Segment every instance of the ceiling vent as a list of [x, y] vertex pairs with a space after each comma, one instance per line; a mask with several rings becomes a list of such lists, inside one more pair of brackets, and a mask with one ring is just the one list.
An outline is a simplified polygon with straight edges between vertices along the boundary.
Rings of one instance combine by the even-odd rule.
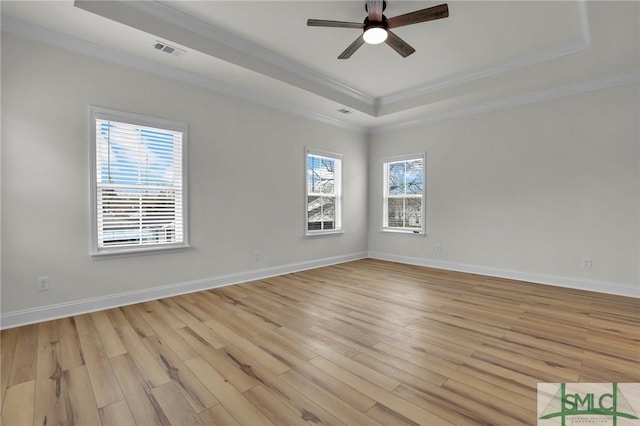
[[185, 54], [186, 50], [181, 49], [174, 46], [172, 46], [160, 41], [156, 41], [155, 45], [154, 46], [155, 49], [166, 53], [175, 56], [181, 56]]

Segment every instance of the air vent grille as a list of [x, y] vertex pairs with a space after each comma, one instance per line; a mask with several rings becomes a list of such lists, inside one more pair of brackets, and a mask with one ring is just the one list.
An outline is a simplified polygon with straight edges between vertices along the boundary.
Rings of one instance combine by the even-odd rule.
[[169, 45], [166, 43], [157, 40], [154, 46], [155, 49], [173, 56], [178, 56], [178, 57], [183, 55], [187, 52], [185, 50]]

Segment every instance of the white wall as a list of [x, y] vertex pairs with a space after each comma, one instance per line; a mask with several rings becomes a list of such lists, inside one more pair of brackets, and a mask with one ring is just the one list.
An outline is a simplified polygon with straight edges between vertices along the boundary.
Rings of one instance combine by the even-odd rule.
[[[604, 291], [640, 296], [639, 273], [639, 199], [640, 186], [639, 161], [639, 97], [637, 84], [617, 87], [469, 116], [373, 136], [370, 145], [369, 249], [372, 256], [415, 263]], [[382, 161], [384, 157], [426, 150], [427, 162], [426, 237], [381, 233], [382, 177]], [[583, 258], [592, 258], [592, 269], [582, 269]], [[436, 251], [436, 244], [441, 244], [441, 254]]]
[[[331, 126], [190, 85], [2, 33], [2, 305], [3, 326], [22, 321], [115, 303], [270, 274], [366, 255], [367, 159], [366, 135]], [[186, 122], [189, 126], [189, 155], [190, 249], [182, 252], [93, 261], [89, 255], [89, 198], [88, 105], [94, 105]], [[303, 239], [304, 197], [304, 149], [306, 145], [344, 154], [344, 235]], [[50, 292], [35, 292], [35, 279], [40, 276], [50, 277]], [[254, 249], [262, 253], [257, 264], [252, 258]], [[132, 291], [128, 298], [108, 297]], [[162, 287], [184, 284], [175, 288]]]

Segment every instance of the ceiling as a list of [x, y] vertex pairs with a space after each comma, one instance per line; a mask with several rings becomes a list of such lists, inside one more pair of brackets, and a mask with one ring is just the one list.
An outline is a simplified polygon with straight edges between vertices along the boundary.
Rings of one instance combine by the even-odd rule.
[[[360, 22], [365, 18], [364, 1], [105, 1], [1, 1], [2, 29], [4, 30], [157, 73], [348, 128], [372, 132], [396, 128], [535, 101], [640, 80], [639, 42], [640, 10], [638, 2], [532, 1], [449, 1], [449, 18], [397, 28], [393, 31], [417, 50], [414, 54], [404, 59], [387, 45], [364, 45], [348, 61], [336, 58], [361, 32], [357, 29], [306, 27], [307, 18]], [[443, 3], [431, 1], [388, 1], [385, 16], [390, 17]], [[158, 41], [186, 51], [181, 57], [173, 56], [153, 48]]]

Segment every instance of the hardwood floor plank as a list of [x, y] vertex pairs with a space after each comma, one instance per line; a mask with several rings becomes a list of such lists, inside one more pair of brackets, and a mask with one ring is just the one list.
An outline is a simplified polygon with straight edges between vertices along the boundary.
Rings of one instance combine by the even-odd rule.
[[206, 325], [210, 327], [221, 336], [235, 346], [251, 356], [268, 369], [274, 374], [278, 375], [289, 369], [289, 367], [268, 353], [261, 349], [249, 340], [241, 335], [238, 335], [218, 321], [212, 319], [205, 322]]
[[20, 329], [21, 328], [14, 328], [12, 329], [4, 330], [0, 331], [0, 403], [4, 403], [4, 398], [6, 393], [13, 361], [17, 339]]
[[622, 297], [368, 259], [351, 262], [61, 319], [1, 331], [0, 336], [0, 387], [2, 424], [91, 426], [108, 425], [180, 426], [184, 424], [232, 425], [408, 425], [513, 426], [537, 424], [537, 384], [541, 382], [640, 382], [640, 299]]
[[419, 423], [414, 422], [402, 415], [379, 403], [376, 403], [375, 405], [365, 412], [365, 414], [381, 424], [385, 425], [408, 426], [419, 426]]
[[475, 401], [480, 405], [484, 406], [496, 413], [498, 412], [517, 420], [526, 425], [531, 419], [536, 418], [536, 408], [535, 404], [531, 403], [528, 408], [524, 408], [517, 405], [513, 404], [507, 393], [503, 392], [496, 395], [495, 389], [485, 389], [473, 387], [467, 385], [453, 380], [448, 380], [443, 386], [443, 388], [451, 391], [457, 395], [465, 396], [468, 401]]
[[110, 358], [119, 355], [123, 354], [127, 351], [115, 330], [115, 329], [108, 316], [104, 311], [98, 311], [90, 314], [92, 320], [96, 331], [97, 332], [106, 355]]
[[73, 317], [56, 320], [58, 327], [58, 331], [60, 346], [60, 363], [63, 371], [84, 365], [84, 361], [77, 330]]
[[[100, 342], [99, 337], [89, 315], [84, 315], [83, 320], [88, 320], [87, 327], [84, 333], [79, 333], [80, 344], [84, 355], [85, 362], [98, 408], [101, 408], [123, 399], [123, 396], [106, 354]], [[79, 323], [78, 319], [76, 318], [77, 323]]]
[[255, 406], [275, 425], [293, 425], [308, 426], [308, 423], [300, 416], [299, 416], [277, 398], [260, 385], [258, 385], [243, 393], [246, 399]]
[[[380, 425], [377, 422], [360, 411], [336, 396], [294, 370], [290, 370], [280, 376], [281, 379], [290, 386], [308, 397], [347, 425]], [[372, 403], [363, 411], [365, 411], [372, 407], [375, 403], [372, 399]]]
[[402, 383], [416, 387], [420, 387], [423, 382], [427, 382], [439, 386], [447, 380], [447, 376], [419, 367], [403, 360], [391, 357], [380, 357], [386, 360], [382, 361], [378, 358], [373, 357], [367, 354], [363, 353], [354, 357], [353, 360], [378, 372], [392, 378], [402, 384]]
[[125, 401], [119, 401], [99, 409], [99, 414], [102, 426], [136, 426], [136, 423]]
[[5, 402], [2, 408], [0, 419], [0, 423], [4, 426], [22, 426], [34, 424], [34, 409], [33, 409], [35, 397], [35, 380], [30, 380], [15, 385], [8, 388], [6, 393]]
[[137, 425], [160, 425], [167, 426], [171, 424], [152, 393], [151, 389], [138, 370], [129, 354], [124, 354], [110, 359], [113, 369], [131, 413]]
[[158, 337], [159, 337], [170, 346], [175, 353], [183, 360], [192, 358], [197, 356], [197, 352], [182, 339], [176, 331], [176, 329], [173, 329], [166, 323], [153, 311], [144, 313], [144, 318], [154, 331]]
[[205, 385], [231, 415], [242, 425], [272, 425], [273, 423], [259, 410], [255, 407], [239, 392], [220, 375], [214, 368], [201, 358], [197, 357], [185, 362], [194, 374], [199, 377]]
[[494, 410], [473, 400], [469, 400], [465, 397], [457, 394], [441, 387], [436, 387], [432, 385], [428, 385], [419, 389], [415, 389], [407, 386], [401, 385], [394, 392], [399, 396], [415, 404], [435, 413], [456, 425], [479, 425], [492, 426], [499, 425], [520, 426], [536, 424], [537, 420], [533, 417], [528, 422], [524, 423], [510, 416]]
[[151, 388], [168, 383], [172, 380], [167, 373], [157, 361], [140, 338], [141, 336], [136, 333], [133, 328], [129, 326], [117, 328], [117, 332], [136, 366], [145, 380]]
[[382, 388], [390, 391], [396, 388], [401, 383], [397, 380], [393, 379], [382, 373], [358, 362], [355, 358], [353, 359], [344, 356], [328, 348], [318, 348], [317, 351], [324, 359], [331, 361], [352, 373]]
[[419, 407], [389, 391], [379, 387], [369, 382], [350, 372], [338, 365], [321, 357], [318, 357], [310, 362], [315, 366], [355, 389], [372, 398], [377, 403], [381, 404], [386, 407], [419, 424], [426, 424], [433, 423], [445, 426], [455, 426], [454, 424], [438, 416]]
[[213, 407], [218, 404], [217, 400], [169, 347], [157, 336], [143, 339], [145, 343], [157, 361], [167, 373], [184, 397], [196, 412], [200, 412], [207, 408]]
[[232, 345], [228, 345], [221, 349], [216, 349], [209, 345], [206, 341], [199, 339], [197, 335], [188, 328], [177, 329], [178, 334], [182, 336], [186, 343], [190, 345], [203, 359], [223, 375], [238, 391], [243, 392], [259, 384], [251, 374], [251, 366], [238, 362], [236, 358], [228, 352]]
[[68, 407], [66, 403], [66, 383], [63, 379], [63, 372], [60, 362], [60, 345], [58, 333], [58, 322], [50, 321], [40, 324], [39, 328], [35, 394], [34, 417], [34, 424], [62, 425], [67, 423]]
[[176, 316], [188, 327], [202, 339], [208, 343], [213, 347], [217, 349], [224, 347], [229, 343], [225, 338], [215, 331], [208, 327], [207, 323], [202, 322], [192, 315], [178, 303], [169, 307], [170, 311]]
[[118, 308], [111, 308], [113, 309], [108, 309], [104, 311], [110, 320], [114, 328], [118, 328], [129, 324], [122, 310]]
[[304, 361], [287, 352], [286, 349], [280, 347], [276, 344], [266, 339], [260, 339], [254, 338], [254, 340], [259, 346], [280, 359], [300, 374], [337, 398], [345, 402], [363, 412], [373, 406], [375, 402], [364, 393], [354, 389], [316, 367], [310, 362]]
[[203, 426], [204, 423], [189, 403], [177, 390], [177, 385], [174, 381], [154, 388], [152, 392], [172, 425], [195, 426]]
[[70, 424], [85, 425], [96, 425], [100, 424], [97, 404], [93, 392], [88, 372], [86, 366], [80, 366], [63, 372], [63, 379], [65, 383], [66, 395], [68, 399], [66, 402], [70, 408], [67, 415], [67, 422]]
[[[142, 315], [144, 311], [141, 305], [131, 305], [120, 308], [123, 313], [127, 321], [126, 325], [133, 329], [137, 335], [141, 338], [149, 337], [155, 334], [155, 333], [148, 323], [144, 319]], [[118, 329], [125, 328], [122, 327]]]
[[9, 387], [25, 382], [34, 380], [36, 375], [36, 366], [38, 342], [38, 324], [25, 326], [19, 329], [9, 377], [7, 385]]
[[286, 327], [281, 327], [278, 332], [282, 335], [304, 346], [313, 352], [318, 353], [317, 350], [322, 350], [322, 348], [327, 348], [348, 358], [351, 358], [359, 353], [357, 350], [336, 341], [325, 335], [313, 332], [312, 330], [297, 331]]
[[174, 315], [168, 308], [167, 304], [163, 303], [162, 304], [162, 300], [158, 300], [154, 301], [146, 302], [143, 305], [147, 313], [153, 313], [159, 317], [169, 328], [173, 329], [177, 328], [181, 328], [185, 326], [184, 322]]
[[240, 425], [222, 405], [218, 405], [203, 411], [199, 415], [201, 419], [206, 425], [211, 426], [238, 426]]
[[248, 355], [230, 345], [223, 350], [238, 364], [243, 366], [242, 370], [255, 379], [257, 383], [266, 389], [292, 410], [297, 413], [299, 417], [312, 424], [333, 425], [343, 425], [345, 424], [292, 387], [288, 385], [282, 380], [254, 361]]

